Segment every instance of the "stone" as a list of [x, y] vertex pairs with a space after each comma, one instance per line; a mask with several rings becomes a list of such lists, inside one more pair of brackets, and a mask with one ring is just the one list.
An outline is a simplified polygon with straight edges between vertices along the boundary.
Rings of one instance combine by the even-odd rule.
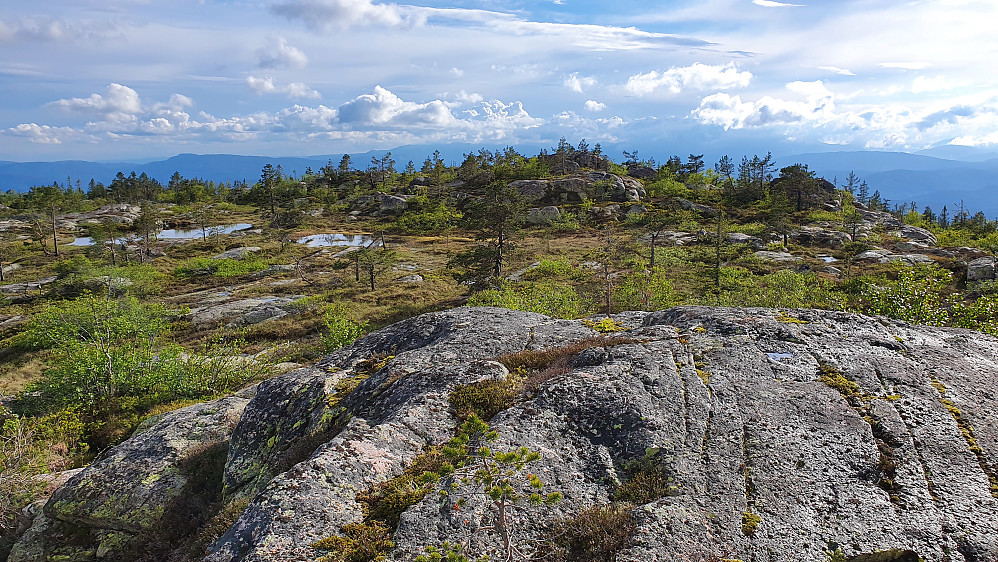
[[841, 248], [843, 244], [851, 241], [850, 236], [844, 232], [833, 230], [829, 230], [818, 227], [805, 226], [790, 232], [789, 238], [796, 243], [805, 246], [815, 246], [836, 249]]
[[544, 180], [518, 180], [508, 183], [509, 187], [516, 189], [519, 194], [528, 199], [539, 199], [544, 197], [547, 191], [548, 182]]
[[581, 203], [588, 199], [589, 185], [585, 180], [579, 177], [568, 178], [551, 181], [548, 196], [555, 201], [567, 203]]
[[397, 278], [395, 281], [396, 283], [407, 284], [416, 284], [424, 282], [424, 277], [418, 274], [414, 274]]
[[259, 252], [262, 249], [260, 247], [252, 246], [247, 247], [240, 247], [231, 249], [214, 256], [210, 259], [242, 259], [251, 253]]
[[993, 280], [996, 278], [996, 259], [993, 257], [981, 257], [970, 262], [967, 266], [967, 282], [973, 282]]
[[265, 295], [258, 297], [236, 299], [226, 298], [220, 302], [204, 302], [203, 306], [196, 307], [191, 309], [191, 325], [208, 325], [222, 323], [233, 325], [255, 324], [274, 318], [279, 318], [296, 311], [291, 304], [303, 296], [279, 296]]
[[766, 244], [764, 242], [761, 238], [737, 232], [731, 232], [726, 235], [728, 242], [732, 244], [744, 244], [749, 246], [758, 250], [764, 248]]
[[547, 206], [540, 208], [534, 208], [528, 209], [525, 219], [528, 224], [535, 225], [549, 225], [558, 220], [561, 216], [560, 210], [555, 206]]
[[647, 166], [628, 166], [627, 173], [630, 176], [641, 179], [646, 180], [654, 179], [656, 177], [657, 173], [655, 169]]
[[401, 195], [386, 195], [380, 200], [379, 212], [384, 213], [399, 213], [405, 210], [408, 205], [407, 200], [407, 196]]
[[802, 261], [802, 258], [786, 252], [762, 251], [757, 251], [753, 254], [760, 259], [767, 261], [784, 262], [795, 262]]
[[909, 225], [903, 225], [896, 231], [893, 234], [900, 237], [905, 240], [919, 242], [931, 246], [937, 245], [938, 241], [935, 235], [926, 229]]
[[684, 210], [696, 212], [708, 217], [714, 217], [717, 211], [712, 207], [704, 205], [682, 198], [675, 198], [676, 203]]
[[628, 206], [625, 211], [625, 216], [639, 216], [647, 213], [647, 208], [643, 205], [638, 204], [634, 204]]
[[[165, 414], [73, 476], [51, 496], [29, 530], [15, 546], [10, 559], [20, 561], [53, 559], [57, 552], [74, 551], [79, 556], [95, 556], [101, 552], [105, 559], [132, 560], [139, 558], [137, 553], [169, 549], [171, 541], [195, 529], [209, 518], [208, 505], [220, 498], [223, 468], [232, 430], [256, 390], [252, 387], [232, 396], [184, 408]], [[91, 537], [91, 546], [79, 545], [81, 535]]]

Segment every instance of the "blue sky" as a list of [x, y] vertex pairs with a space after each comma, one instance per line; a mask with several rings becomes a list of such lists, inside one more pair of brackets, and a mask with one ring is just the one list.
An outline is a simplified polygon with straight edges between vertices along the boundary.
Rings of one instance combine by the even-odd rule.
[[525, 144], [553, 146], [559, 137], [628, 145], [657, 156], [698, 151], [743, 153], [859, 149], [913, 151], [946, 144], [994, 147], [998, 135], [998, 2], [966, 0], [903, 1], [895, 0], [713, 0], [660, 2], [567, 0], [542, 1], [460, 0], [398, 4], [366, 0], [171, 0], [49, 0], [45, 2], [5, 2], [0, 13], [0, 160], [114, 159], [162, 157], [184, 152], [283, 155], [333, 154], [416, 144]]

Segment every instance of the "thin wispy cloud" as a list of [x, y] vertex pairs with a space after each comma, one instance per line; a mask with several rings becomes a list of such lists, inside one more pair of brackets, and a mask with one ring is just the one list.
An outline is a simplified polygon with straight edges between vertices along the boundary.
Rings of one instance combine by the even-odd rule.
[[885, 68], [889, 68], [909, 70], [923, 70], [933, 65], [931, 63], [923, 61], [908, 61], [906, 62], [884, 62], [878, 63], [878, 66]]
[[771, 0], [753, 0], [752, 3], [758, 6], [770, 8], [804, 7], [800, 4], [795, 4], [779, 2]]

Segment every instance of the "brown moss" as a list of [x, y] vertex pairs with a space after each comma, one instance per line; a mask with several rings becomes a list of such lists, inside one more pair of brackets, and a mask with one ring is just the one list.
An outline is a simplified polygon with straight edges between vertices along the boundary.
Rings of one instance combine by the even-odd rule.
[[616, 553], [631, 545], [637, 526], [632, 506], [625, 504], [612, 504], [590, 507], [569, 517], [556, 521], [546, 533], [532, 559], [559, 562], [601, 562], [615, 559]]

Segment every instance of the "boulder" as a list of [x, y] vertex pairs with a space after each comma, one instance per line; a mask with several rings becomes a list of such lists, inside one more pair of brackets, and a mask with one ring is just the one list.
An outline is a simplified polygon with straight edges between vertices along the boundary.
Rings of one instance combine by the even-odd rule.
[[647, 166], [628, 166], [627, 173], [629, 176], [645, 180], [654, 179], [657, 174], [656, 170]]
[[240, 247], [231, 249], [214, 256], [210, 259], [242, 259], [251, 253], [257, 252], [262, 249], [259, 247], [252, 246], [248, 247]]
[[586, 201], [589, 197], [589, 185], [583, 178], [577, 177], [554, 180], [549, 183], [549, 191], [548, 196], [551, 200], [567, 203], [580, 203]]
[[402, 195], [386, 195], [381, 198], [379, 208], [379, 212], [393, 214], [402, 212], [407, 208], [408, 204], [407, 202], [408, 196]]
[[263, 295], [265, 296], [237, 299], [227, 297], [220, 302], [203, 302], [203, 306], [191, 308], [191, 325], [210, 325], [224, 322], [231, 325], [238, 325], [255, 324], [274, 318], [279, 318], [296, 311], [291, 303], [303, 297], [299, 296], [279, 296]]
[[758, 250], [764, 248], [765, 244], [761, 238], [737, 232], [732, 232], [726, 234], [727, 241], [732, 244], [744, 244], [749, 246]]
[[802, 261], [802, 258], [786, 252], [762, 251], [757, 251], [753, 253], [756, 257], [765, 261], [786, 262], [795, 262]]
[[967, 266], [967, 282], [973, 282], [993, 280], [996, 278], [996, 259], [993, 257], [981, 257], [970, 262]]
[[515, 190], [526, 199], [539, 199], [544, 197], [547, 191], [548, 182], [544, 180], [517, 180], [509, 183], [508, 185]]
[[16, 544], [10, 556], [12, 561], [105, 559], [112, 560], [135, 560], [145, 553], [169, 551], [172, 542], [194, 531], [212, 516], [212, 505], [220, 498], [224, 465], [232, 430], [254, 393], [252, 387], [233, 396], [181, 409], [164, 415], [138, 430], [132, 438], [106, 453], [55, 491], [22, 539]]
[[907, 241], [913, 241], [925, 244], [932, 247], [938, 243], [936, 236], [926, 229], [909, 225], [903, 225], [897, 230], [893, 234]]
[[638, 204], [632, 204], [627, 207], [625, 211], [625, 216], [635, 216], [642, 215], [647, 213], [647, 209], [644, 205]]
[[714, 217], [717, 211], [712, 207], [694, 202], [683, 198], [675, 198], [674, 200], [681, 209], [699, 213], [706, 217]]
[[544, 226], [549, 225], [558, 220], [561, 216], [560, 210], [555, 206], [547, 206], [545, 207], [528, 209], [525, 219], [528, 224], [535, 225], [540, 225]]
[[825, 247], [835, 249], [841, 248], [843, 244], [851, 241], [850, 236], [844, 232], [833, 230], [828, 230], [818, 227], [805, 226], [790, 232], [789, 238], [796, 243], [805, 246], [810, 246]]

